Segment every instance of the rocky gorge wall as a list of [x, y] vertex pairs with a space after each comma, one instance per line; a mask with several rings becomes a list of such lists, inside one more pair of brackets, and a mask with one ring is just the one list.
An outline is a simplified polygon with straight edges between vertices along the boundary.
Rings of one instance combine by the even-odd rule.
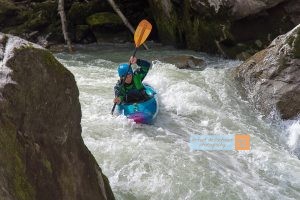
[[287, 32], [300, 23], [300, 1], [294, 0], [199, 0], [149, 0], [150, 5], [161, 41], [167, 44], [174, 44], [180, 47], [222, 55], [231, 58], [245, 59], [256, 52], [268, 46], [271, 41], [279, 35]]
[[[258, 51], [267, 47], [271, 41], [279, 35], [284, 34], [300, 23], [300, 1], [296, 0], [150, 0], [146, 1], [140, 0], [115, 0], [116, 4], [134, 26], [143, 18], [147, 18], [155, 26], [149, 39], [178, 47], [222, 55], [229, 58], [246, 59]], [[57, 13], [57, 0], [27, 0], [23, 1], [13, 0], [0, 0], [0, 28], [2, 32], [14, 34], [46, 46], [59, 43], [64, 43], [59, 17]], [[110, 42], [132, 42], [132, 36], [120, 19], [114, 12], [106, 0], [92, 0], [88, 1], [80, 0], [73, 1], [65, 0], [65, 9], [68, 22], [69, 34], [73, 43]]]
[[[64, 38], [61, 29], [61, 24], [58, 12], [58, 0], [26, 0], [22, 1], [14, 0], [0, 0], [0, 31], [3, 32], [19, 36], [33, 42], [38, 43], [46, 47], [50, 45], [64, 43]], [[120, 18], [116, 15], [111, 7], [106, 0], [91, 0], [87, 1], [81, 0], [65, 0], [65, 11], [67, 19], [69, 36], [73, 43], [81, 43], [83, 44], [95, 42], [119, 42], [131, 41], [131, 34], [123, 24]], [[144, 1], [140, 0], [136, 1], [124, 0], [117, 0], [116, 2], [132, 24], [136, 25], [141, 18], [148, 18], [144, 8]]]

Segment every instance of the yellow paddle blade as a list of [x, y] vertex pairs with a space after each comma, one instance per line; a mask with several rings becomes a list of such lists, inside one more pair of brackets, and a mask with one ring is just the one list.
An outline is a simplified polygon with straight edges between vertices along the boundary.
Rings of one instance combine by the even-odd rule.
[[152, 27], [151, 23], [146, 20], [142, 20], [139, 24], [137, 28], [136, 29], [134, 36], [134, 39], [136, 48], [138, 47], [145, 42], [145, 41], [149, 35], [151, 31]]

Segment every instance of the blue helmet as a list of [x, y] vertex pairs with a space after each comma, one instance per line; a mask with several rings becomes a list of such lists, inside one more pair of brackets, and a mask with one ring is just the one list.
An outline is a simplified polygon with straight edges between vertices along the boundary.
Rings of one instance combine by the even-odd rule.
[[[129, 66], [129, 64], [126, 63], [120, 64], [118, 68], [118, 73], [120, 77], [126, 76], [125, 75], [127, 71], [127, 69], [128, 71], [128, 75], [129, 74], [133, 74], [133, 71], [131, 67], [129, 68]], [[128, 68], [130, 69], [128, 70], [128, 69]]]

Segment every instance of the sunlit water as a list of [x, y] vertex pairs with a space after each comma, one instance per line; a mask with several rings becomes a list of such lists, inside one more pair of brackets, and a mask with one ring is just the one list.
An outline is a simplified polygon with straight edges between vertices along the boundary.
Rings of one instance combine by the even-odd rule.
[[[109, 178], [116, 199], [128, 200], [135, 199], [171, 200], [184, 199], [188, 200], [209, 199], [300, 199], [300, 162], [296, 155], [299, 149], [300, 122], [296, 120], [287, 121], [273, 120], [266, 118], [253, 108], [246, 98], [242, 98], [228, 72], [232, 67], [236, 67], [241, 62], [211, 57], [197, 52], [160, 49], [147, 51], [139, 50], [137, 56], [151, 60], [153, 65], [145, 81], [153, 86], [158, 92], [160, 110], [154, 125], [138, 125], [122, 116], [111, 116], [110, 112], [113, 104], [113, 87], [118, 79], [116, 71], [119, 62], [126, 62], [132, 53], [132, 48], [117, 46], [103, 46], [83, 49], [73, 54], [60, 53], [55, 55], [75, 76], [80, 92], [80, 99], [82, 110], [82, 133], [85, 143], [96, 158], [103, 171]], [[238, 134], [251, 134], [251, 151], [191, 151], [188, 147], [190, 134]], [[184, 54], [193, 55], [205, 60], [207, 67], [204, 71], [195, 71], [178, 69], [173, 65], [157, 61], [161, 56]]]

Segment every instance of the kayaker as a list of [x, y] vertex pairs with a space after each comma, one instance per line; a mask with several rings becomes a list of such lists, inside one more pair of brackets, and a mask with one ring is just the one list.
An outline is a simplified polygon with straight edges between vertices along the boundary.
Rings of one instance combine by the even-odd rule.
[[[114, 88], [115, 93], [115, 97], [113, 101], [115, 103], [120, 104], [121, 102], [132, 103], [141, 101], [145, 100], [149, 98], [145, 91], [145, 89], [142, 83], [149, 70], [151, 65], [148, 61], [136, 58], [131, 56], [130, 60], [128, 61], [132, 64], [136, 64], [140, 67], [133, 71], [131, 67], [129, 69], [129, 64], [125, 63], [126, 64], [120, 64], [118, 68], [118, 73], [120, 78]], [[127, 71], [128, 69], [128, 73], [123, 86], [122, 87], [121, 80], [126, 77], [124, 77]]]

